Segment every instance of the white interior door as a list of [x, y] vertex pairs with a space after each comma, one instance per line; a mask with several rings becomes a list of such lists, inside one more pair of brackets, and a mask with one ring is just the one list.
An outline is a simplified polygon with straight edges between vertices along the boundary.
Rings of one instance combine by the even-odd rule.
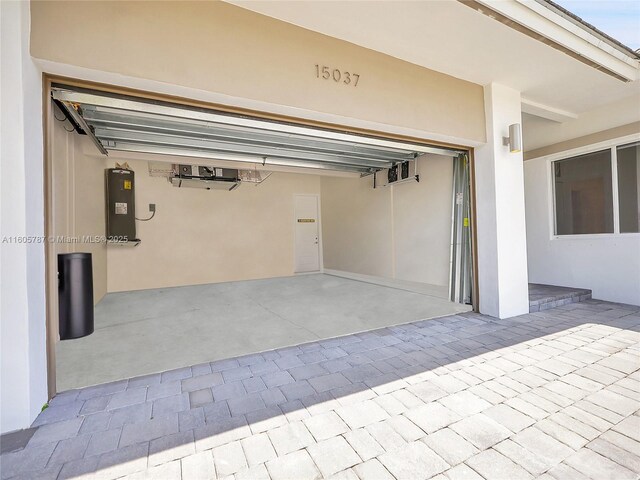
[[298, 273], [318, 271], [320, 270], [319, 232], [318, 197], [314, 195], [295, 195], [294, 199], [295, 243], [295, 272]]

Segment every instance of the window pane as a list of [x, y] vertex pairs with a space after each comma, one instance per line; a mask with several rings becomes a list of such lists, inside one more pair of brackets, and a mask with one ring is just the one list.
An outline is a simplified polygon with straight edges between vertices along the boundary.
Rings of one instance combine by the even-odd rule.
[[611, 159], [611, 150], [605, 150], [554, 162], [553, 166], [555, 189], [556, 235], [613, 233], [613, 209]]
[[624, 233], [639, 232], [640, 206], [640, 141], [636, 143], [617, 147], [618, 186], [619, 206], [620, 228], [620, 232]]

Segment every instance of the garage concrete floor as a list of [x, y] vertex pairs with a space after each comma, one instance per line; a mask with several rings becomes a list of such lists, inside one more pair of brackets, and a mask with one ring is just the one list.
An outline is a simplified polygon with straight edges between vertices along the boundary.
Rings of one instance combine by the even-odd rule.
[[57, 390], [62, 391], [242, 355], [390, 326], [469, 311], [469, 306], [452, 303], [443, 298], [322, 274], [117, 293], [108, 294], [95, 308], [95, 332], [88, 337], [58, 343], [56, 352], [57, 370]]

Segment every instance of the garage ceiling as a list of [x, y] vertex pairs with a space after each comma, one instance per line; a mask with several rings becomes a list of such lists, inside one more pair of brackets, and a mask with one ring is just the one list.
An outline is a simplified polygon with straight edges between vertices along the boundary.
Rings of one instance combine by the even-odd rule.
[[440, 147], [386, 139], [226, 113], [218, 111], [187, 107], [180, 105], [61, 86], [52, 88], [52, 97], [79, 133], [89, 135], [99, 150], [106, 155], [111, 151], [123, 151], [173, 155], [316, 169], [343, 171], [368, 174], [417, 157], [425, 153], [433, 153], [451, 155], [462, 152]]

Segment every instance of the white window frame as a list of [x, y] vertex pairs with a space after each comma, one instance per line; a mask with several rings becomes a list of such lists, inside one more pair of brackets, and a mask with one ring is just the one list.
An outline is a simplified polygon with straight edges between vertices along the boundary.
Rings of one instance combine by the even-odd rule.
[[[621, 233], [619, 219], [619, 202], [617, 168], [617, 147], [640, 140], [640, 134], [633, 134], [572, 149], [540, 157], [530, 160], [545, 160], [547, 184], [547, 198], [550, 241], [575, 240], [580, 239], [587, 240], [602, 239], [623, 236], [640, 236], [640, 232], [633, 232]], [[553, 171], [553, 163], [560, 160], [566, 160], [578, 156], [593, 153], [607, 149], [611, 149], [612, 189], [614, 233], [584, 234], [556, 235], [555, 182]]]

